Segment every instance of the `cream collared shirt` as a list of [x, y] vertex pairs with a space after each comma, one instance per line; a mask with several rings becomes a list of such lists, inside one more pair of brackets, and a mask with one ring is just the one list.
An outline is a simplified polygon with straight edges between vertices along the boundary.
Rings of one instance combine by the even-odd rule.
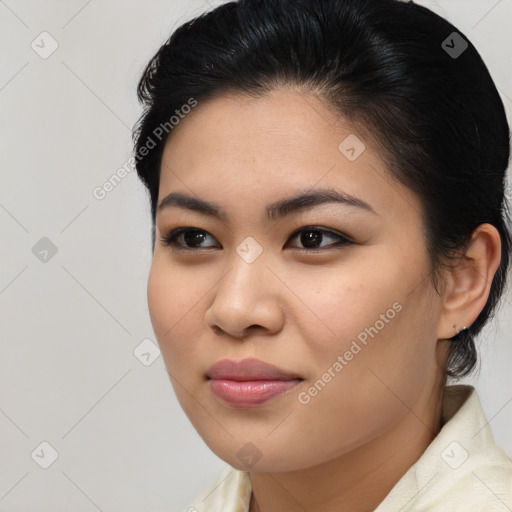
[[[504, 452], [497, 446], [483, 411], [476, 391], [473, 386], [465, 385], [445, 386], [442, 408], [442, 427], [440, 431], [419, 459], [402, 477], [373, 512], [512, 512], [512, 463]], [[227, 465], [211, 485], [188, 507], [187, 512], [248, 512], [252, 491], [249, 473], [237, 470]]]

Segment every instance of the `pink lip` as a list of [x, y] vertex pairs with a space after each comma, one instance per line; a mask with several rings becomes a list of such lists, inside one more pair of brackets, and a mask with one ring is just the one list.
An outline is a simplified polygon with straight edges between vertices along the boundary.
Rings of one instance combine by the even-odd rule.
[[237, 361], [225, 359], [220, 361], [211, 366], [206, 376], [210, 379], [210, 386], [212, 391], [218, 398], [231, 405], [239, 407], [253, 407], [261, 404], [292, 389], [302, 380], [299, 376], [285, 371], [277, 367], [254, 358]]

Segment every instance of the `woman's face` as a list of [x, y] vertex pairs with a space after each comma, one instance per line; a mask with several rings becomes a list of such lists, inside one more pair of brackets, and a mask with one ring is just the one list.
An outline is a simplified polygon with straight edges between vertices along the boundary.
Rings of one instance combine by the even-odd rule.
[[[381, 436], [400, 423], [416, 405], [428, 401], [439, 373], [437, 328], [442, 309], [433, 289], [417, 197], [390, 177], [371, 144], [312, 96], [281, 89], [255, 100], [233, 94], [198, 104], [174, 129], [167, 142], [162, 161], [159, 202], [173, 192], [213, 204], [225, 214], [222, 218], [171, 200], [156, 214], [157, 236], [148, 284], [148, 302], [152, 324], [179, 403], [202, 438], [219, 457], [238, 469], [285, 471], [309, 467], [336, 458]], [[236, 362], [252, 357], [275, 366], [298, 380], [286, 381], [267, 375], [244, 375], [250, 382], [234, 382], [230, 375], [211, 375], [210, 367], [225, 358]], [[352, 196], [362, 203], [310, 200], [293, 202], [267, 216], [267, 206], [302, 195], [317, 194], [325, 189]], [[176, 248], [160, 241], [173, 229], [184, 227], [192, 230], [175, 237]]]

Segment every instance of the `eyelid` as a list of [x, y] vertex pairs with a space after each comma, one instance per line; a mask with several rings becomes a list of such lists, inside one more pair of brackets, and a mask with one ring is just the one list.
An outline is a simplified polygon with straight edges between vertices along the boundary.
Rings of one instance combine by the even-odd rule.
[[[317, 225], [303, 225], [295, 230], [288, 236], [287, 243], [303, 231], [318, 231], [339, 238], [339, 241], [328, 245], [327, 247], [309, 248], [293, 248], [297, 251], [304, 253], [318, 253], [336, 249], [343, 246], [355, 244], [352, 238], [335, 230]], [[189, 226], [185, 226], [171, 229], [162, 237], [160, 237], [161, 242], [166, 246], [170, 247], [174, 251], [191, 253], [201, 251], [210, 251], [216, 247], [188, 247], [177, 244], [176, 239], [183, 233], [189, 231], [196, 231], [201, 232], [215, 239], [213, 235], [206, 230], [201, 228]]]
[[293, 238], [298, 234], [303, 231], [312, 230], [319, 231], [333, 235], [344, 239], [348, 242], [355, 243], [352, 238], [347, 235], [337, 231], [330, 228], [323, 227], [319, 225], [314, 225], [305, 225], [296, 229], [290, 234], [289, 239]]
[[189, 231], [198, 231], [204, 233], [210, 237], [215, 238], [211, 233], [204, 229], [190, 226], [183, 226], [166, 231], [162, 237], [160, 237], [160, 241], [166, 246], [170, 247], [174, 251], [188, 252], [201, 251], [207, 250], [212, 248], [199, 247], [197, 248], [188, 248], [180, 245], [176, 243], [176, 239], [183, 233]]

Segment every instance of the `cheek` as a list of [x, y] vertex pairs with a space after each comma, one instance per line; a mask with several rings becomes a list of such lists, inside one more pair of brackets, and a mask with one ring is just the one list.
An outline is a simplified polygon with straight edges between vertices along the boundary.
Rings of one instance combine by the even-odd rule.
[[295, 279], [293, 286], [294, 292], [303, 300], [298, 302], [300, 310], [296, 310], [296, 317], [301, 333], [300, 337], [307, 344], [316, 368], [321, 361], [323, 364], [350, 349], [353, 341], [357, 341], [362, 348], [369, 344], [369, 340], [385, 338], [393, 331], [390, 327], [400, 318], [401, 302], [400, 288], [396, 284], [400, 282], [400, 277], [396, 276], [396, 269], [388, 269], [387, 273], [383, 272], [381, 264], [365, 268], [360, 263], [349, 267], [325, 269], [300, 280]]
[[147, 290], [147, 295], [149, 312], [154, 332], [160, 344], [164, 341], [165, 334], [172, 326], [174, 313], [179, 306], [177, 303], [177, 297], [174, 291], [176, 283], [170, 277], [169, 273], [164, 271], [163, 267], [159, 262], [157, 257], [155, 256], [152, 263], [148, 279]]
[[158, 256], [154, 256], [148, 279], [147, 290], [148, 307], [152, 325], [166, 364], [179, 360], [181, 354], [187, 354], [193, 357], [194, 345], [194, 340], [199, 339], [198, 333], [204, 325], [194, 315], [196, 310], [201, 307], [201, 296], [195, 285], [196, 281], [188, 279], [186, 273], [180, 272], [165, 262]]
[[309, 379], [315, 381], [325, 375], [325, 379], [330, 381], [328, 371], [345, 377], [331, 379], [330, 389], [339, 388], [338, 393], [353, 393], [355, 385], [360, 390], [366, 389], [369, 402], [381, 387], [384, 394], [391, 394], [379, 377], [389, 386], [409, 396], [414, 394], [432, 369], [434, 352], [427, 327], [432, 321], [428, 313], [431, 308], [427, 286], [417, 286], [421, 281], [422, 269], [411, 265], [408, 272], [404, 272], [402, 266], [396, 265], [396, 258], [380, 258], [371, 258], [373, 265], [366, 267], [362, 258], [360, 265], [328, 272], [328, 276], [317, 273], [314, 287], [311, 280], [296, 281], [298, 297], [307, 297], [307, 311], [296, 311], [296, 317], [306, 353], [302, 360], [307, 361], [307, 374]]

